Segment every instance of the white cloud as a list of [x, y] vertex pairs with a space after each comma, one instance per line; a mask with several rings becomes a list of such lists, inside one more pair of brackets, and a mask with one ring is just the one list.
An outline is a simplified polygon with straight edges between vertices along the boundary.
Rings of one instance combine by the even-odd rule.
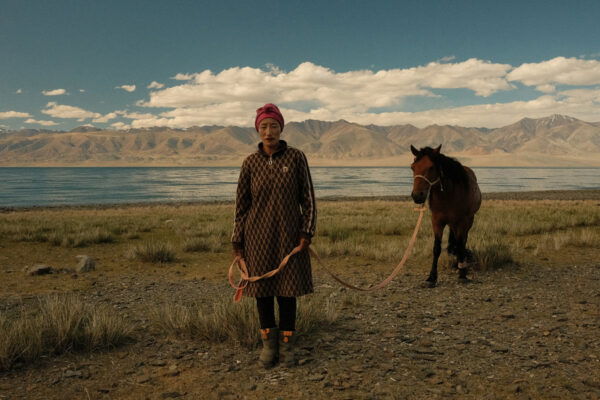
[[30, 118], [26, 120], [23, 122], [30, 124], [35, 124], [45, 126], [54, 126], [59, 124], [55, 122], [47, 120], [37, 120]]
[[[561, 91], [560, 95], [564, 96], [568, 101], [591, 102], [596, 102], [600, 106], [600, 87], [589, 89], [576, 89]], [[596, 118], [600, 120], [600, 116]]]
[[[471, 59], [460, 63], [452, 64], [431, 63], [427, 65], [403, 70], [399, 69], [377, 71], [363, 70], [338, 73], [330, 69], [307, 62], [301, 64], [295, 69], [287, 73], [279, 73], [247, 67], [239, 67], [231, 68], [214, 75], [209, 69], [197, 74], [185, 75], [187, 83], [151, 93], [150, 100], [143, 104], [149, 107], [187, 107], [202, 106], [225, 102], [251, 102], [272, 101], [285, 102], [312, 101], [332, 109], [345, 109], [349, 107], [359, 109], [397, 105], [404, 97], [418, 95], [433, 95], [430, 89], [445, 88], [465, 88], [470, 89], [480, 96], [487, 96], [497, 91], [511, 89], [510, 85], [504, 78], [511, 65], [495, 64], [475, 59]], [[182, 80], [185, 76], [175, 76]]]
[[46, 96], [55, 96], [67, 94], [67, 91], [64, 89], [56, 89], [52, 90], [42, 91], [42, 93]]
[[179, 73], [172, 77], [171, 78], [171, 79], [176, 80], [188, 80], [193, 79], [193, 78], [195, 74], [187, 74]]
[[122, 85], [115, 88], [120, 89], [122, 89], [128, 92], [132, 92], [136, 90], [136, 85]]
[[161, 83], [154, 81], [152, 81], [147, 87], [147, 88], [152, 89], [159, 89], [164, 87], [165, 85]]
[[537, 86], [541, 90], [548, 85], [562, 84], [565, 85], [591, 85], [600, 84], [600, 61], [594, 60], [586, 60], [575, 58], [556, 57], [556, 58], [538, 63], [531, 63], [523, 64], [512, 71], [506, 76], [509, 81], [518, 81], [530, 86]]
[[125, 118], [132, 119], [145, 119], [155, 117], [155, 114], [147, 113], [143, 113], [124, 111], [118, 111], [117, 113], [123, 117]]
[[280, 74], [285, 72], [279, 67], [274, 64], [270, 63], [265, 64], [265, 65], [268, 71], [273, 74]]
[[118, 113], [112, 112], [93, 119], [92, 122], [99, 123], [105, 123], [113, 119], [117, 118], [117, 114]]
[[438, 60], [440, 62], [445, 63], [443, 62], [448, 62], [452, 61], [456, 59], [456, 56], [452, 55], [448, 55], [450, 56], [445, 56]]
[[22, 94], [23, 92], [21, 88], [20, 88], [14, 93], [17, 94]]
[[111, 127], [121, 130], [128, 129], [130, 128], [130, 126], [122, 122], [116, 122], [112, 124], [111, 123]]
[[[600, 121], [600, 61], [560, 57], [537, 63], [514, 66], [475, 59], [456, 62], [454, 56], [447, 56], [435, 62], [411, 68], [380, 70], [359, 70], [340, 72], [306, 61], [289, 72], [267, 63], [265, 68], [236, 67], [217, 72], [206, 70], [194, 74], [175, 74], [176, 86], [167, 87], [155, 80], [148, 85], [150, 95], [143, 101], [137, 101], [135, 105], [144, 107], [150, 112], [133, 112], [126, 110], [117, 110], [103, 115], [77, 107], [48, 103], [43, 113], [59, 118], [89, 119], [102, 123], [113, 122], [112, 127], [119, 129], [156, 126], [183, 128], [195, 125], [224, 125], [253, 126], [254, 109], [268, 101], [279, 105], [288, 121], [302, 121], [308, 119], [332, 121], [342, 119], [363, 124], [389, 125], [411, 123], [418, 126], [437, 124], [496, 127], [512, 123], [524, 117], [541, 117], [553, 114], [565, 114], [588, 121]], [[537, 88], [543, 93], [536, 99], [521, 102], [515, 94], [515, 101], [433, 109], [416, 112], [402, 112], [415, 96], [444, 99], [434, 104], [452, 104], [454, 89], [468, 89], [481, 99], [501, 91], [515, 90], [517, 82]], [[121, 85], [120, 89], [134, 91], [136, 85]], [[567, 85], [576, 86], [573, 90], [564, 90]], [[157, 112], [151, 108], [163, 108]], [[127, 119], [121, 123], [117, 118]]]
[[266, 102], [275, 102], [288, 110], [288, 117], [299, 118], [304, 115], [310, 118], [327, 119], [339, 119], [343, 115], [355, 115], [368, 112], [374, 108], [398, 108], [408, 96], [436, 96], [434, 89], [466, 88], [481, 96], [488, 96], [498, 91], [513, 89], [505, 77], [512, 66], [505, 64], [496, 64], [476, 59], [471, 59], [458, 63], [441, 63], [435, 62], [416, 68], [373, 71], [361, 70], [338, 73], [328, 68], [308, 62], [303, 63], [290, 72], [285, 72], [273, 65], [267, 65], [268, 70], [246, 67], [230, 68], [217, 73], [207, 70], [194, 74], [177, 74], [173, 79], [186, 81], [176, 86], [151, 92], [149, 100], [137, 104], [141, 106], [172, 108], [172, 110], [150, 118], [135, 119], [131, 126], [165, 125], [175, 127], [207, 124], [252, 125], [252, 115], [247, 112]]
[[540, 118], [555, 114], [568, 115], [585, 121], [594, 122], [599, 121], [600, 101], [600, 90], [594, 91], [575, 91], [563, 92], [556, 95], [544, 95], [529, 101], [517, 101], [506, 103], [485, 104], [432, 110], [410, 113], [395, 112], [378, 114], [359, 114], [345, 116], [348, 121], [364, 124], [392, 125], [409, 123], [419, 127], [435, 124], [445, 124], [472, 127], [485, 127], [494, 128], [508, 125], [526, 117], [533, 118]]
[[72, 119], [76, 119], [80, 121], [91, 118], [100, 118], [103, 116], [101, 114], [85, 110], [81, 108], [73, 106], [65, 105], [60, 105], [55, 102], [50, 102], [46, 105], [46, 109], [42, 110], [42, 113], [58, 118]]
[[[312, 119], [331, 121], [342, 119], [361, 124], [391, 125], [412, 124], [419, 127], [423, 127], [433, 124], [444, 124], [465, 126], [494, 128], [508, 125], [526, 117], [539, 118], [555, 114], [569, 115], [585, 121], [595, 122], [600, 120], [600, 88], [593, 90], [574, 90], [544, 95], [529, 101], [521, 101], [452, 107], [415, 112], [397, 112], [371, 113], [366, 111], [360, 112], [333, 112], [325, 108], [317, 108], [305, 112], [281, 106], [282, 112], [288, 122]], [[230, 102], [195, 108], [194, 107], [180, 108], [161, 113], [159, 116], [147, 115], [143, 118], [132, 120], [131, 127], [138, 128], [156, 126], [164, 126], [180, 128], [196, 125], [226, 125], [251, 126], [253, 122], [253, 112], [257, 103], [234, 103]]]
[[27, 118], [32, 116], [29, 113], [13, 111], [6, 111], [4, 112], [0, 112], [0, 119], [19, 118]]
[[536, 89], [544, 93], [552, 93], [556, 91], [556, 87], [554, 85], [548, 84], [544, 84], [536, 87]]

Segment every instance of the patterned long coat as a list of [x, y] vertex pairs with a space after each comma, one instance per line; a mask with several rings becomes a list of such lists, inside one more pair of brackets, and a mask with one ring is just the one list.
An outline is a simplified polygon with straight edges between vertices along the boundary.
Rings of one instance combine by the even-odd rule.
[[[248, 156], [243, 163], [238, 182], [234, 225], [232, 240], [234, 248], [243, 250], [250, 276], [261, 275], [278, 267], [281, 261], [292, 249], [298, 245], [302, 236], [310, 241], [315, 232], [316, 222], [316, 207], [313, 186], [307, 161], [303, 152], [287, 145], [285, 141], [281, 140], [278, 150], [271, 156], [264, 152], [260, 142], [258, 151]], [[285, 268], [279, 273], [272, 277], [248, 284], [243, 293], [247, 296], [258, 297], [275, 296], [296, 297], [313, 292], [312, 274], [309, 253], [305, 250], [292, 257]]]

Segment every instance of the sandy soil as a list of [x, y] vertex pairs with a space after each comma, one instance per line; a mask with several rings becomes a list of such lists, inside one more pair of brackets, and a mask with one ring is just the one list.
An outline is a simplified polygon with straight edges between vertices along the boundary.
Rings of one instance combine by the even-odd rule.
[[[225, 260], [211, 260], [212, 267], [200, 272], [199, 266], [179, 266], [171, 268], [169, 274], [130, 272], [117, 275], [96, 272], [77, 278], [79, 293], [92, 303], [110, 305], [133, 320], [140, 328], [136, 342], [105, 353], [69, 354], [47, 359], [0, 374], [0, 399], [320, 399], [600, 399], [600, 259], [596, 249], [566, 250], [556, 255], [523, 257], [518, 263], [498, 270], [477, 272], [471, 284], [458, 284], [455, 271], [441, 270], [439, 286], [433, 289], [421, 288], [429, 267], [424, 266], [404, 272], [386, 289], [368, 295], [343, 290], [317, 267], [315, 281], [317, 291], [342, 301], [339, 319], [333, 326], [299, 337], [300, 365], [290, 369], [276, 368], [266, 371], [256, 366], [257, 352], [227, 344], [216, 345], [198, 341], [160, 337], [144, 332], [147, 305], [169, 300], [211, 302], [219, 294], [232, 292], [224, 281]], [[334, 269], [348, 278], [366, 282], [391, 269], [389, 265], [374, 264], [365, 259], [348, 258], [335, 261]], [[30, 296], [19, 296], [19, 287], [11, 287], [0, 299], [0, 305], [7, 310], [34, 299]], [[563, 192], [541, 194], [521, 194], [521, 198], [566, 198], [585, 194]], [[72, 277], [55, 275], [46, 284], [59, 288]], [[588, 195], [599, 200], [599, 191], [589, 191]], [[497, 195], [511, 198], [517, 194]]]

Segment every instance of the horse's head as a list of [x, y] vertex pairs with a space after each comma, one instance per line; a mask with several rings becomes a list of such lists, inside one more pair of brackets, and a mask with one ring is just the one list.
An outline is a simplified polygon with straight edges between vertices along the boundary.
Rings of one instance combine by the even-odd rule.
[[438, 182], [441, 177], [435, 162], [437, 157], [440, 153], [441, 145], [434, 149], [427, 147], [422, 148], [418, 150], [411, 145], [411, 150], [415, 158], [411, 166], [413, 173], [413, 189], [411, 195], [415, 203], [420, 204], [424, 203], [432, 186]]

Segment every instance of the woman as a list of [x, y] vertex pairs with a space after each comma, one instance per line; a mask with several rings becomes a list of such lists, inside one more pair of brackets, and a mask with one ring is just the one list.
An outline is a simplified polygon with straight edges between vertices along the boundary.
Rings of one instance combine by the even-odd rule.
[[[263, 347], [258, 361], [266, 368], [273, 366], [279, 358], [280, 364], [290, 367], [296, 363], [293, 346], [295, 341], [296, 297], [313, 292], [310, 258], [307, 249], [315, 232], [316, 212], [314, 193], [308, 163], [303, 152], [287, 145], [280, 137], [284, 126], [284, 119], [278, 107], [273, 104], [266, 104], [256, 111], [255, 127], [261, 138], [257, 151], [244, 160], [238, 181], [234, 228], [232, 236], [234, 255], [245, 259], [250, 276], [261, 275], [276, 268], [284, 257], [299, 245], [302, 251], [292, 257], [285, 268], [273, 277], [251, 283], [244, 289], [244, 295], [256, 298]], [[274, 296], [279, 304], [279, 325], [275, 323], [274, 306]]]

